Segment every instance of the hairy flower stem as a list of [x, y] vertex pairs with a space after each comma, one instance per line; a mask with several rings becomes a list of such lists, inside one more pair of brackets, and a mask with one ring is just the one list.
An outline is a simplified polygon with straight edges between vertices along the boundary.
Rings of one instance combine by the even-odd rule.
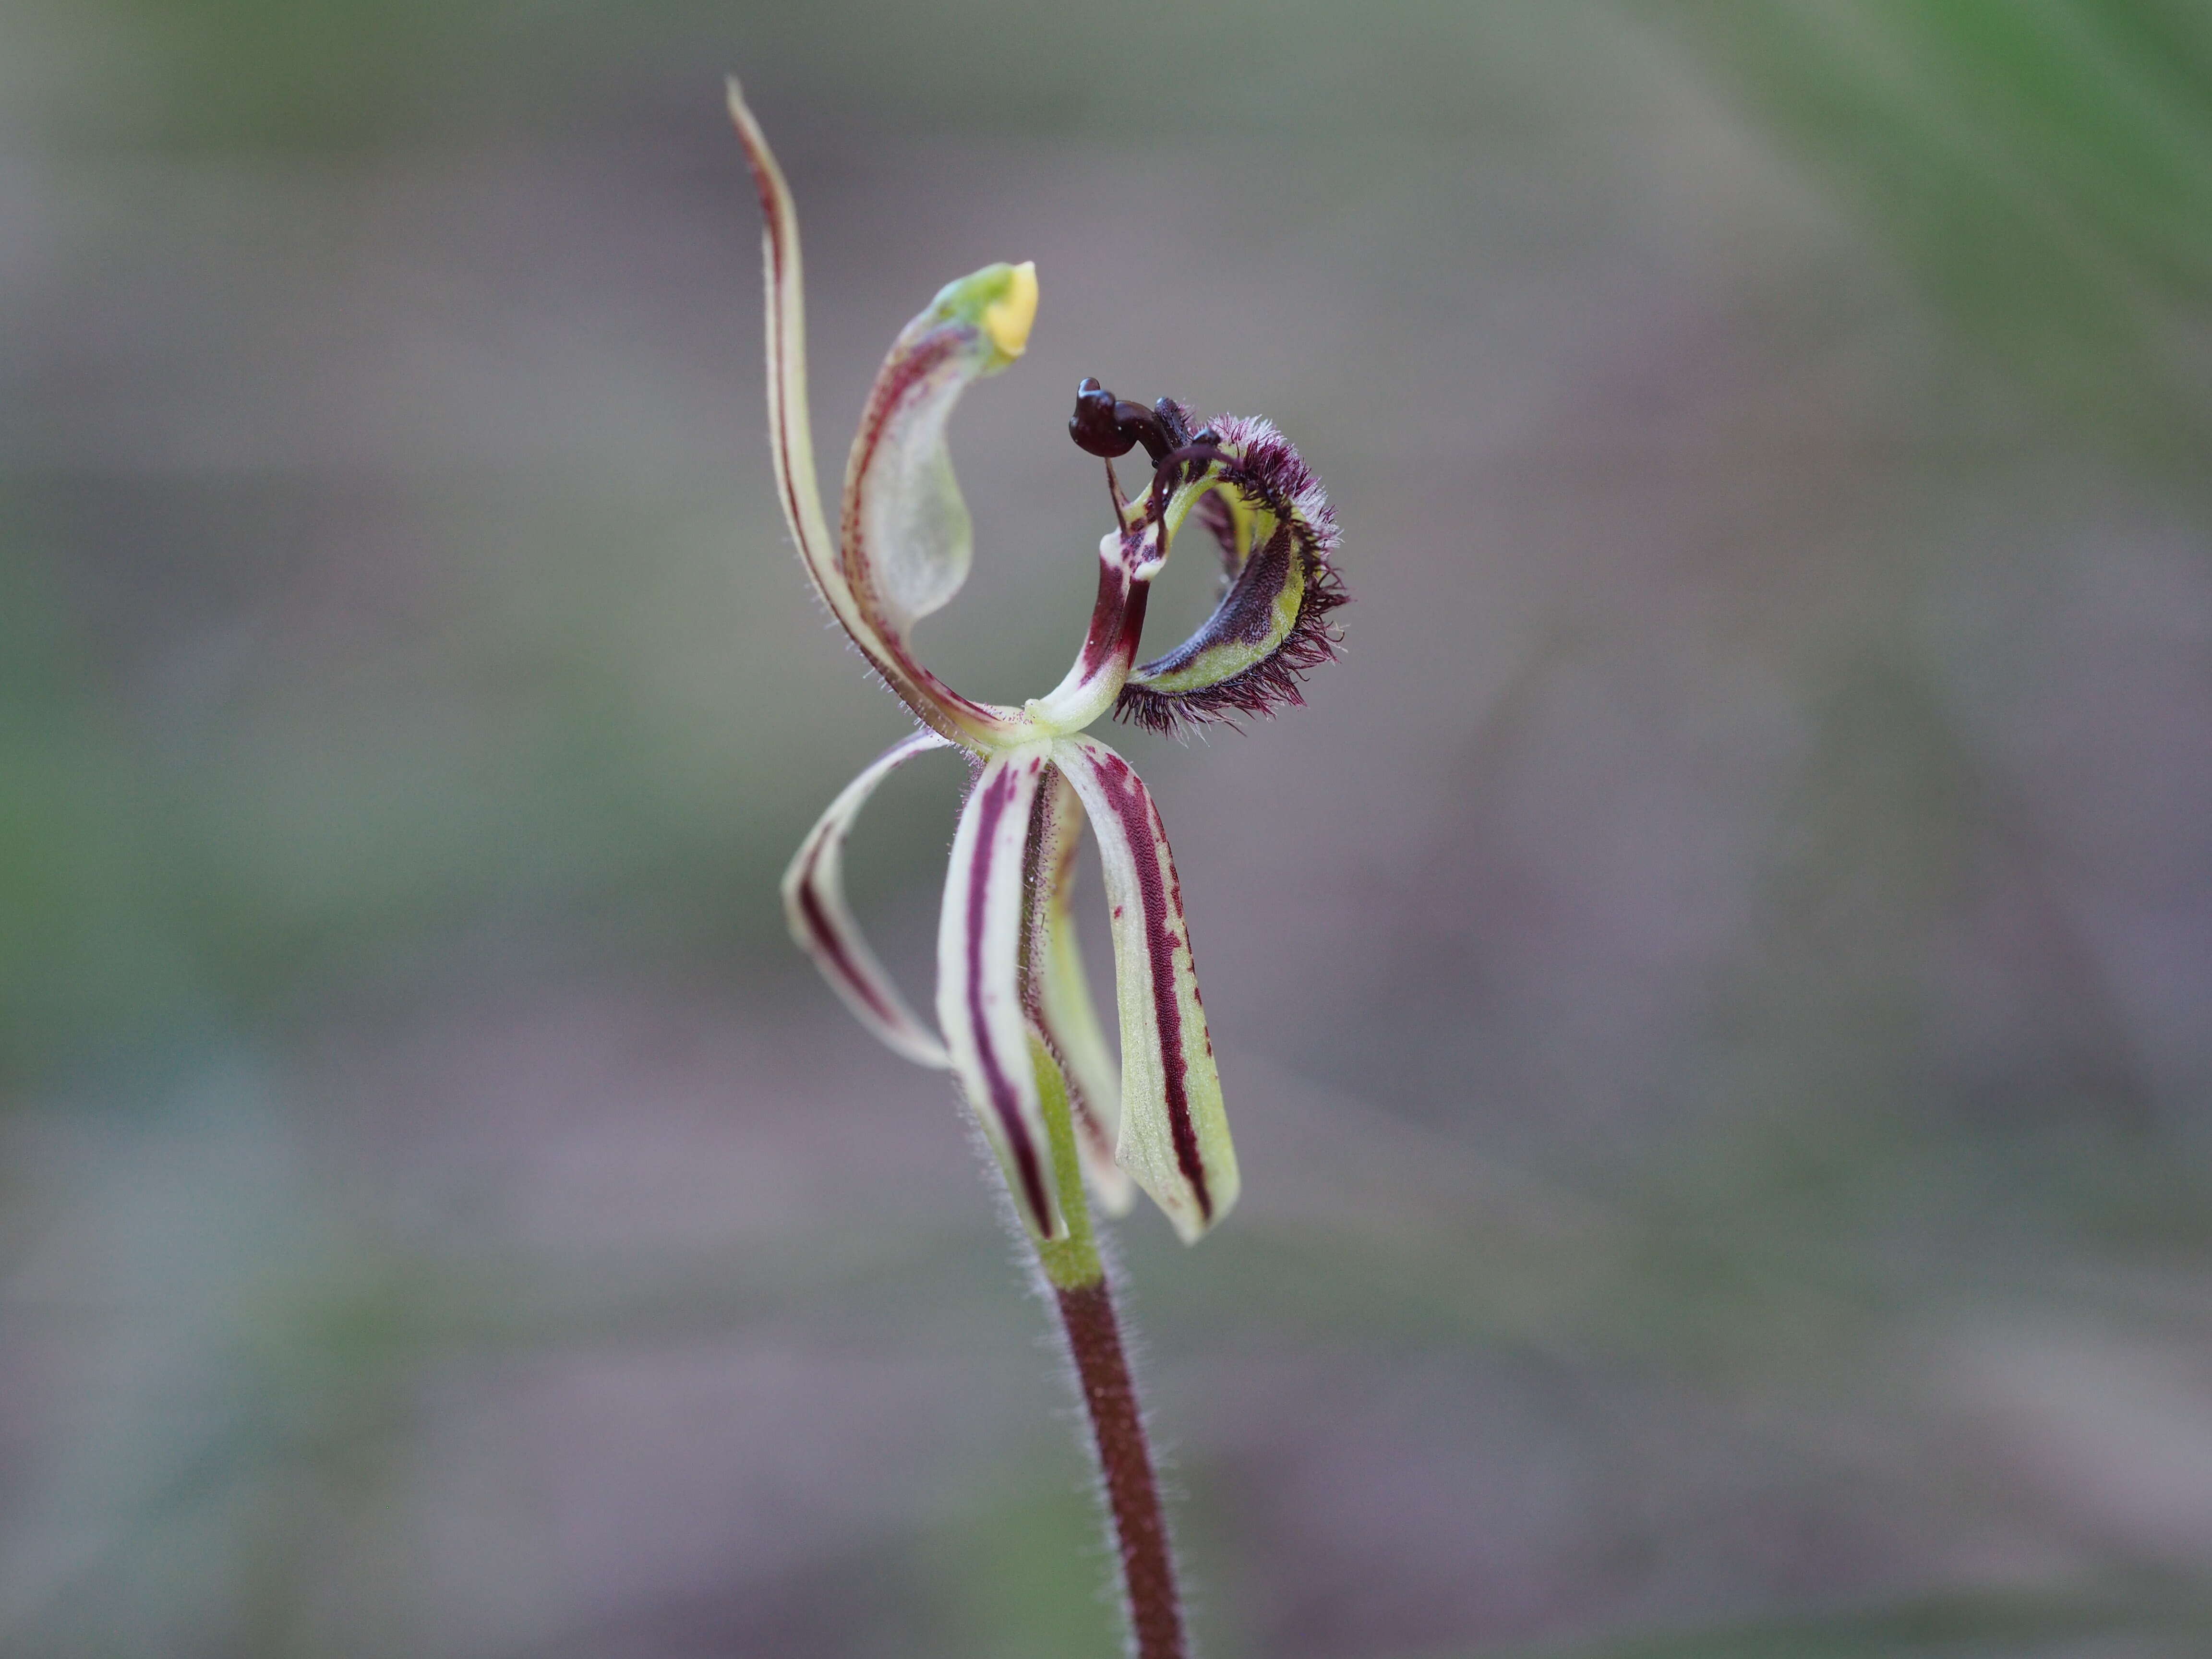
[[1092, 1285], [1057, 1290], [1057, 1297], [1091, 1422], [1115, 1526], [1128, 1611], [1139, 1659], [1182, 1659], [1186, 1650], [1171, 1554], [1138, 1404], [1125, 1360], [1109, 1288], [1102, 1279]]
[[1091, 1431], [1116, 1540], [1126, 1605], [1138, 1659], [1184, 1659], [1186, 1646], [1172, 1557], [1139, 1407], [1130, 1375], [1103, 1265], [1095, 1242], [1078, 1164], [1067, 1090], [1059, 1063], [1048, 1048], [1031, 1038], [1061, 1206], [1069, 1225], [1068, 1237], [1036, 1244], [1041, 1266], [1055, 1296]]

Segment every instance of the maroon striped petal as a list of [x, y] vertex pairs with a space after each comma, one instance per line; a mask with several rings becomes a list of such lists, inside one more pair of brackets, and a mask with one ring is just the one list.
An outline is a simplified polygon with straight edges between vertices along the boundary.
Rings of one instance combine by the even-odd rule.
[[1060, 770], [1054, 768], [1037, 799], [1026, 984], [1028, 1012], [1038, 1034], [1060, 1065], [1069, 1095], [1074, 1139], [1085, 1181], [1102, 1207], [1115, 1216], [1126, 1213], [1134, 1200], [1132, 1182], [1114, 1158], [1121, 1106], [1118, 1070], [1101, 1026], [1085, 971], [1073, 913], [1073, 886], [1084, 816], [1079, 799]]
[[957, 1076], [1026, 1224], [1042, 1239], [1065, 1237], [1068, 1227], [1060, 1212], [1019, 981], [1027, 890], [1025, 864], [1036, 799], [1049, 764], [1049, 744], [1037, 742], [987, 760], [960, 815], [944, 896], [939, 938], [938, 1015]]
[[1232, 1206], [1240, 1183], [1170, 849], [1149, 792], [1121, 757], [1093, 738], [1074, 738], [1055, 741], [1052, 757], [1078, 793], [1098, 839], [1112, 921], [1121, 1035], [1122, 1112], [1116, 1159], [1165, 1212], [1186, 1242], [1194, 1242]]
[[946, 745], [946, 739], [925, 729], [891, 746], [841, 792], [809, 834], [783, 877], [782, 894], [791, 932], [863, 1025], [894, 1050], [921, 1065], [945, 1069], [951, 1062], [943, 1043], [912, 1012], [866, 942], [844, 897], [841, 858], [847, 836], [860, 811], [884, 777], [915, 755]]

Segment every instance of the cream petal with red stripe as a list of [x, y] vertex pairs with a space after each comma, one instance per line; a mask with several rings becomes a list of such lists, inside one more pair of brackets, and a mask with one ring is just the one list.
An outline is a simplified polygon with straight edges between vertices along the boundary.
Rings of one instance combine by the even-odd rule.
[[1027, 889], [1026, 856], [1036, 795], [1049, 766], [1050, 744], [1041, 742], [1013, 749], [985, 762], [958, 820], [940, 917], [937, 994], [939, 1022], [966, 1098], [1005, 1174], [1018, 1211], [1029, 1228], [1041, 1238], [1064, 1237], [1068, 1228], [1060, 1212], [1020, 986]]
[[1121, 1085], [1117, 1068], [1099, 1021], [1082, 961], [1072, 905], [1084, 815], [1079, 799], [1062, 772], [1053, 769], [1038, 807], [1037, 839], [1030, 860], [1034, 875], [1027, 990], [1030, 1016], [1060, 1067], [1068, 1088], [1075, 1143], [1085, 1181], [1103, 1209], [1117, 1217], [1128, 1212], [1135, 1188], [1114, 1157], [1121, 1113]]
[[1233, 1206], [1240, 1182], [1170, 847], [1149, 792], [1128, 764], [1109, 747], [1086, 737], [1056, 740], [1051, 755], [1082, 800], [1099, 844], [1110, 910], [1121, 1030], [1122, 1112], [1116, 1159], [1162, 1208], [1186, 1242], [1194, 1242]]
[[907, 760], [927, 750], [947, 746], [947, 740], [930, 730], [916, 732], [884, 753], [840, 793], [802, 844], [783, 878], [782, 892], [790, 931], [864, 1026], [901, 1055], [924, 1066], [945, 1069], [952, 1063], [943, 1043], [913, 1012], [868, 946], [845, 900], [841, 863], [845, 840], [859, 812], [883, 780]]

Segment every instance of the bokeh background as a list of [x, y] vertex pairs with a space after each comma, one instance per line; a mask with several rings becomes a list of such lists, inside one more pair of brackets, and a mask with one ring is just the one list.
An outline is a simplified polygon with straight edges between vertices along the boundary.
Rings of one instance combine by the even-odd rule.
[[[509, 0], [8, 0], [0, 14], [0, 1650], [11, 1655], [682, 1659], [708, 1656], [1111, 1656], [1106, 1566], [1060, 1364], [945, 1084], [871, 1046], [783, 938], [775, 880], [814, 813], [903, 726], [807, 594], [769, 491], [761, 394], [757, 222], [719, 82], [740, 70], [795, 183], [809, 236], [819, 443], [835, 460], [888, 338], [944, 280], [996, 258], [1036, 259], [1044, 300], [1029, 361], [970, 396], [955, 434], [980, 542], [975, 579], [923, 641], [956, 684], [1015, 700], [1056, 679], [1086, 617], [1103, 492], [1062, 428], [1076, 378], [1279, 419], [1329, 484], [1345, 525], [1347, 650], [1284, 719], [1187, 747], [1123, 733], [1174, 833], [1248, 1183], [1234, 1221], [1188, 1252], [1148, 1212], [1119, 1230], [1206, 1652], [1220, 1659], [2203, 1654], [2212, 1642], [2212, 10], [2191, 0], [1270, 4]], [[855, 837], [856, 902], [921, 996], [960, 768], [902, 775]], [[1154, 607], [1162, 644], [1207, 602], [1194, 558]]]

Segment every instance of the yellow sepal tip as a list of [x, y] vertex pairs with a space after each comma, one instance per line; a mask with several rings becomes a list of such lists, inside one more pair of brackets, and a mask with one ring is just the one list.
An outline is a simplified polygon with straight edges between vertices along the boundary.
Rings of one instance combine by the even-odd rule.
[[1036, 316], [1038, 300], [1038, 286], [1034, 261], [1025, 261], [1012, 267], [1006, 292], [985, 307], [981, 322], [998, 351], [1010, 360], [1022, 356]]

